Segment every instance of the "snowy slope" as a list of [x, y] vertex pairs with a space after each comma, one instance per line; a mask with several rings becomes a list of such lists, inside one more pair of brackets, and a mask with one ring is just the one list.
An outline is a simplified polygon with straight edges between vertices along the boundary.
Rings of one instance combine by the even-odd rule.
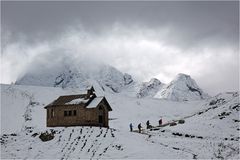
[[156, 98], [160, 98], [177, 101], [178, 101], [199, 100], [208, 98], [209, 96], [200, 89], [194, 80], [188, 75], [180, 73], [180, 74], [177, 75], [174, 80], [173, 80], [168, 84], [163, 87], [154, 97]]
[[[222, 93], [210, 99], [204, 104], [207, 107], [203, 110], [201, 110], [195, 114], [191, 116], [186, 118], [186, 122], [190, 122], [191, 120], [191, 123], [186, 123], [180, 126], [175, 126], [174, 125], [173, 130], [180, 131], [187, 131], [191, 129], [191, 133], [196, 134], [200, 134], [203, 136], [207, 136], [211, 135], [211, 137], [216, 137], [220, 138], [219, 136], [223, 137], [222, 138], [226, 137], [230, 138], [231, 137], [238, 137], [239, 123], [239, 112], [240, 108], [239, 99], [239, 93], [237, 92], [228, 92], [226, 93]], [[198, 128], [198, 125], [203, 126], [200, 128]], [[196, 124], [197, 125], [192, 125], [192, 124]]]
[[[1, 84], [1, 132], [6, 133], [18, 132], [23, 129], [25, 129], [25, 125], [29, 125], [26, 123], [30, 122], [35, 125], [39, 125], [36, 127], [45, 129], [45, 110], [43, 110], [43, 107], [54, 100], [58, 98], [58, 96], [63, 95], [73, 94], [84, 92], [77, 89], [75, 91], [71, 89], [65, 89], [49, 87], [21, 86], [23, 85], [5, 85]], [[34, 115], [34, 118], [31, 116]], [[31, 119], [30, 121], [27, 119]]]
[[[1, 158], [33, 158], [38, 159], [42, 158], [46, 159], [59, 158], [118, 158], [122, 159], [127, 158], [169, 158], [173, 159], [180, 158], [239, 158], [239, 148], [238, 144], [239, 140], [239, 93], [224, 93], [210, 99], [197, 101], [189, 101], [181, 102], [164, 100], [160, 99], [146, 98], [141, 99], [132, 97], [127, 97], [120, 94], [114, 94], [104, 93], [113, 110], [110, 114], [110, 129], [95, 127], [69, 127], [45, 128], [45, 111], [43, 107], [59, 96], [65, 94], [76, 94], [82, 92], [78, 89], [65, 89], [50, 87], [44, 87], [13, 85], [1, 85], [1, 120], [2, 127], [1, 130]], [[135, 130], [140, 122], [145, 129], [145, 121], [150, 120], [151, 125], [157, 126], [159, 118], [163, 118], [163, 124], [184, 118], [185, 123], [174, 126], [157, 127], [156, 130], [143, 130], [144, 134], [129, 132], [128, 124], [132, 122]], [[39, 134], [46, 131], [51, 132], [51, 128], [55, 132], [54, 139], [43, 143], [39, 138]], [[182, 134], [182, 136], [177, 135], [176, 133]], [[192, 138], [188, 135], [196, 136]], [[16, 113], [18, 114], [11, 116]]]
[[[240, 139], [239, 134], [240, 130], [239, 123], [240, 122], [239, 115], [240, 105], [238, 92], [228, 92], [226, 93], [222, 93], [206, 101], [204, 105], [206, 108], [198, 112], [188, 116], [180, 118], [185, 120], [185, 124], [178, 124], [174, 126], [168, 126], [163, 129], [153, 132], [148, 132], [151, 136], [150, 140], [156, 143], [166, 144], [167, 147], [173, 146], [177, 150], [181, 150], [188, 153], [193, 155], [193, 157], [203, 159], [209, 158], [226, 159], [240, 159], [239, 147], [239, 143]], [[165, 139], [165, 137], [172, 137], [172, 139], [178, 139], [177, 143], [173, 140]], [[161, 138], [158, 136], [161, 135]]]

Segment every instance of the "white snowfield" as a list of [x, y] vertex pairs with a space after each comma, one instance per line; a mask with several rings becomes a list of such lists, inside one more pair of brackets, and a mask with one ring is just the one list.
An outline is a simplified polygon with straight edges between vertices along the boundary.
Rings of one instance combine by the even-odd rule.
[[[61, 95], [80, 94], [78, 89], [50, 87], [15, 85], [1, 85], [1, 159], [77, 159], [81, 158], [108, 159], [168, 159], [239, 159], [239, 121], [239, 109], [240, 111], [239, 92], [233, 92], [223, 93], [214, 97], [196, 101], [184, 101], [180, 102], [154, 98], [139, 98], [126, 96], [125, 92], [113, 94], [106, 92], [97, 93], [98, 96], [105, 96], [114, 111], [110, 111], [110, 128], [90, 127], [62, 127], [46, 128], [46, 113], [44, 106], [50, 103]], [[47, 131], [54, 133], [54, 139], [44, 142], [39, 137], [40, 134]], [[137, 130], [137, 125], [141, 122], [143, 129], [142, 134], [135, 132], [129, 132], [129, 126], [132, 122], [134, 126], [134, 130]], [[157, 127], [159, 118], [163, 118], [163, 125], [172, 122], [177, 122], [174, 126]], [[147, 129], [145, 124], [148, 119], [153, 127], [152, 129]], [[177, 120], [185, 120], [185, 123], [181, 124]]]

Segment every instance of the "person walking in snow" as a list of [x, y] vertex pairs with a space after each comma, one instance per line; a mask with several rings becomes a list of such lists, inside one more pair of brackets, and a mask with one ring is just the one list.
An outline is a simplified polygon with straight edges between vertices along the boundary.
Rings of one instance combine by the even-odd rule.
[[131, 122], [129, 126], [130, 128], [131, 133], [133, 130], [133, 126]]
[[147, 129], [151, 128], [150, 127], [150, 124], [149, 119], [146, 123]]
[[141, 124], [142, 123], [139, 123], [138, 126], [139, 133], [141, 133], [141, 127], [142, 129]]
[[159, 126], [163, 125], [162, 124], [162, 117], [159, 121]]

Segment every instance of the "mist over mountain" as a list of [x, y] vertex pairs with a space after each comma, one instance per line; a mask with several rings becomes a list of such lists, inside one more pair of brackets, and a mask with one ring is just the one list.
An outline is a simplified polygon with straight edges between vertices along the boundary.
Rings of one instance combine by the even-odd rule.
[[26, 85], [43, 86], [55, 87], [68, 88], [76, 88], [85, 89], [92, 85], [96, 88], [100, 88], [100, 90], [109, 92], [113, 92], [117, 93], [120, 92], [122, 87], [129, 84], [133, 82], [132, 78], [129, 74], [123, 73], [119, 71], [115, 68], [111, 66], [100, 63], [98, 63], [91, 61], [82, 61], [84, 60], [77, 61], [66, 57], [61, 61], [57, 61], [53, 62], [50, 66], [44, 66], [43, 61], [33, 65], [33, 69], [29, 69], [23, 76], [17, 79], [16, 84]]
[[126, 95], [140, 98], [149, 97], [153, 97], [162, 99], [166, 99], [176, 101], [199, 100], [209, 98], [208, 94], [204, 93], [192, 78], [188, 75], [182, 74], [178, 74], [175, 79], [168, 84], [165, 84], [156, 78], [152, 78], [149, 82], [142, 82], [133, 78], [130, 74], [123, 73], [114, 67], [109, 65], [104, 64], [99, 62], [95, 62], [90, 60], [81, 60], [77, 61], [68, 57], [61, 59], [56, 58], [51, 61], [48, 61], [46, 66], [46, 60], [39, 61], [35, 63], [30, 65], [28, 69], [23, 76], [18, 78], [15, 84], [24, 85], [42, 86], [66, 88], [78, 88], [83, 90], [91, 86], [94, 86], [98, 92], [103, 93], [105, 92], [110, 93], [125, 93]]

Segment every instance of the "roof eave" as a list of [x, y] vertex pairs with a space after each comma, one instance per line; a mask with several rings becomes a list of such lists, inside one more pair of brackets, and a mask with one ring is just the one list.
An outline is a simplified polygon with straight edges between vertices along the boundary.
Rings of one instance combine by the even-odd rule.
[[103, 98], [105, 101], [107, 105], [108, 111], [112, 111], [112, 109], [110, 105], [104, 96]]

